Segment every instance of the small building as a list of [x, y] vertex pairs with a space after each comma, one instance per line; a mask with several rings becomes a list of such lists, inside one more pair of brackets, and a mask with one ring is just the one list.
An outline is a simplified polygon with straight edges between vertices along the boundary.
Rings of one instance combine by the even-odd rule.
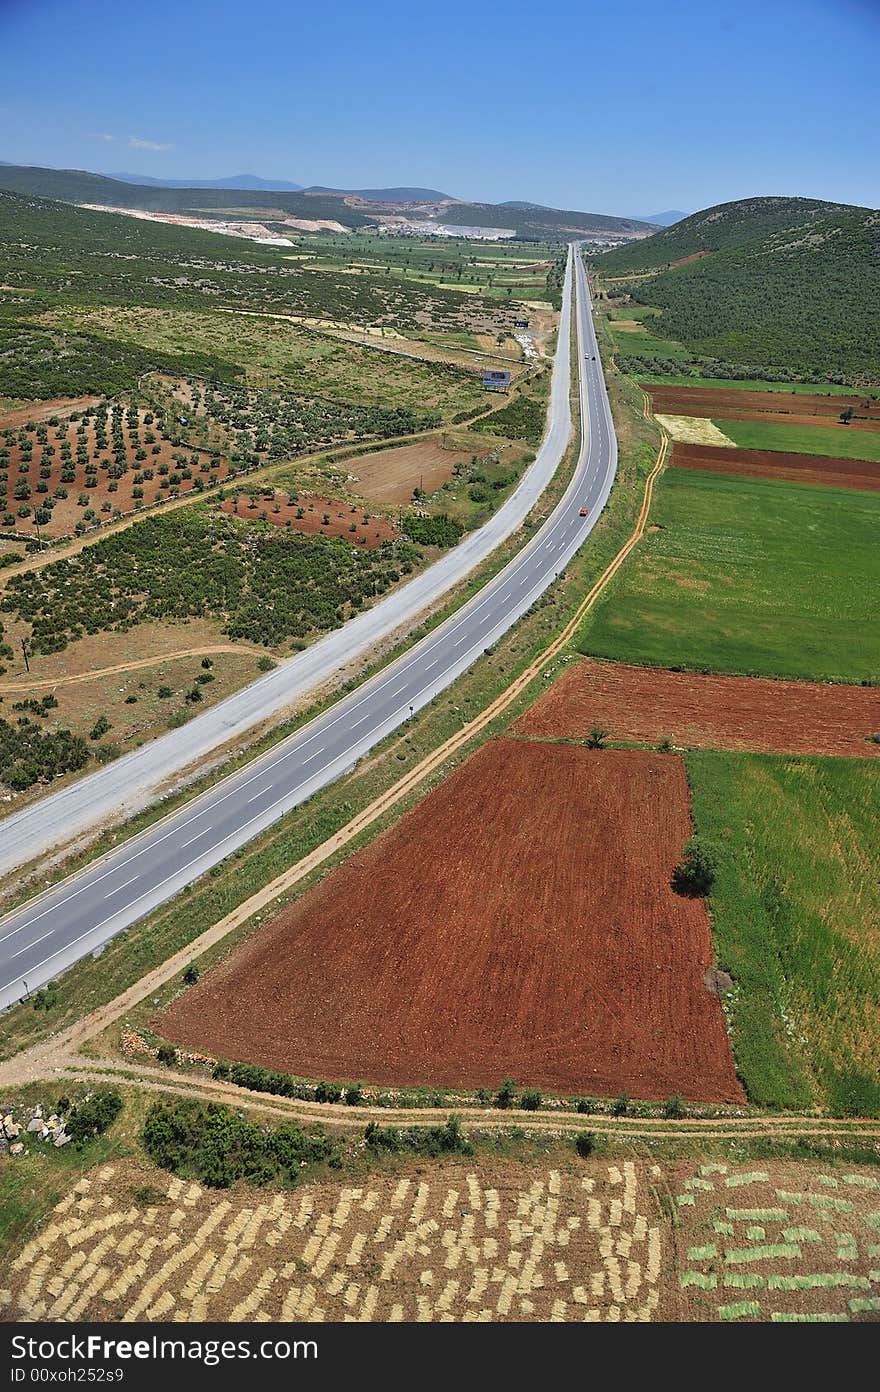
[[510, 371], [498, 370], [484, 370], [482, 376], [483, 385], [485, 389], [505, 392], [509, 391], [512, 375]]

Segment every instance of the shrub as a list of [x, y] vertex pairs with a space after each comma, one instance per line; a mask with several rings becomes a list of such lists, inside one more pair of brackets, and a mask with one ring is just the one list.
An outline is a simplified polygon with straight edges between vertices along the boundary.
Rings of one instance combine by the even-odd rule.
[[157, 1048], [157, 1059], [160, 1063], [171, 1066], [177, 1064], [177, 1050], [172, 1044], [164, 1043]]
[[335, 1103], [341, 1100], [342, 1096], [342, 1088], [338, 1084], [319, 1081], [315, 1088], [315, 1101], [321, 1103]]
[[258, 671], [266, 672], [273, 670], [276, 666], [275, 661], [267, 655], [259, 657], [257, 664]]
[[502, 1084], [495, 1097], [495, 1106], [500, 1109], [510, 1109], [514, 1104], [516, 1083], [511, 1079], [506, 1079]]
[[542, 1101], [542, 1093], [538, 1090], [525, 1091], [520, 1100], [520, 1107], [525, 1110], [536, 1111], [540, 1109]]
[[319, 1131], [306, 1131], [290, 1123], [271, 1131], [240, 1117], [231, 1109], [218, 1104], [187, 1100], [154, 1103], [146, 1117], [141, 1135], [145, 1150], [154, 1163], [173, 1173], [194, 1178], [211, 1187], [226, 1188], [240, 1179], [262, 1185], [276, 1179], [290, 1185], [295, 1184], [304, 1168], [319, 1163], [339, 1164], [339, 1144]]
[[663, 1106], [664, 1114], [667, 1118], [678, 1119], [685, 1117], [686, 1113], [682, 1098], [678, 1092], [666, 1099]]
[[719, 854], [713, 844], [695, 835], [686, 845], [681, 863], [675, 869], [672, 876], [672, 887], [677, 894], [688, 897], [704, 897], [710, 893], [714, 883]]
[[76, 1145], [81, 1146], [91, 1139], [104, 1133], [110, 1126], [122, 1110], [122, 1098], [116, 1090], [102, 1087], [86, 1097], [76, 1105], [67, 1119], [66, 1130]]
[[616, 1099], [612, 1105], [612, 1115], [617, 1117], [626, 1115], [628, 1111], [630, 1099], [628, 1094], [624, 1092]]
[[473, 1147], [462, 1134], [459, 1119], [451, 1115], [445, 1124], [426, 1128], [415, 1127], [402, 1130], [395, 1127], [380, 1127], [374, 1122], [369, 1123], [365, 1131], [365, 1140], [368, 1147], [375, 1151], [386, 1151], [392, 1153], [411, 1152], [428, 1156], [436, 1156], [445, 1153], [473, 1154]]
[[200, 974], [198, 966], [194, 962], [190, 962], [187, 966], [183, 974], [183, 981], [188, 986], [194, 985], [199, 980]]
[[595, 1149], [596, 1141], [595, 1134], [590, 1131], [584, 1131], [577, 1133], [575, 1139], [575, 1148], [579, 1156], [586, 1158], [592, 1155]]
[[362, 1084], [349, 1084], [345, 1090], [345, 1101], [347, 1105], [354, 1106], [360, 1105], [363, 1101], [363, 1093]]
[[610, 733], [609, 731], [594, 726], [586, 740], [586, 747], [593, 749], [599, 749], [604, 748]]

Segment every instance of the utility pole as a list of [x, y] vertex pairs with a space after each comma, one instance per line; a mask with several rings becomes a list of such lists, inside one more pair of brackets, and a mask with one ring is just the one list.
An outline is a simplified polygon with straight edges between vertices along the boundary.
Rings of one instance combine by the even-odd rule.
[[26, 673], [30, 673], [30, 670], [28, 657], [27, 642], [23, 637], [21, 640], [21, 646], [26, 669]]

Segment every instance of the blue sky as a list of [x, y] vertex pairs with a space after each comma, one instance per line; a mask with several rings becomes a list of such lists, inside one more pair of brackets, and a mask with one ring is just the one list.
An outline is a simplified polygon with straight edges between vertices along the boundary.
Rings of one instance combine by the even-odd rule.
[[559, 207], [629, 214], [696, 208], [753, 194], [797, 194], [878, 206], [880, 171], [876, 139], [880, 0], [615, 0], [500, 4], [385, 0], [299, 5], [296, 0], [0, 0], [0, 49], [6, 57], [0, 97], [0, 158], [8, 161], [178, 177], [212, 177], [245, 172], [331, 186], [424, 185], [476, 200], [527, 199]]

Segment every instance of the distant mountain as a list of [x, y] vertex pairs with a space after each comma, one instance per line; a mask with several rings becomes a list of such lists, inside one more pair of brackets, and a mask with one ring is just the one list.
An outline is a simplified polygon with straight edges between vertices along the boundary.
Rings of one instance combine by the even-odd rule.
[[244, 174], [211, 180], [159, 178], [121, 172], [109, 173], [106, 177], [134, 185], [169, 188], [198, 188], [300, 192], [303, 188], [302, 184], [281, 180], [267, 180], [256, 176]]
[[[734, 363], [786, 367], [847, 376], [869, 382], [880, 381], [880, 211], [807, 198], [759, 197], [719, 205], [702, 211], [643, 240], [610, 251], [594, 259], [597, 273], [620, 278], [635, 276], [626, 286], [633, 300], [662, 310], [652, 329], [658, 336], [683, 342], [693, 353]], [[638, 335], [633, 334], [632, 353], [638, 355]]]
[[437, 190], [427, 188], [411, 187], [360, 189], [342, 189], [323, 186], [310, 186], [302, 190], [309, 194], [327, 194], [341, 196], [355, 196], [370, 202], [414, 202], [423, 203], [456, 202], [451, 196]]
[[647, 215], [633, 215], [640, 220], [658, 226], [667, 227], [676, 223], [687, 217], [688, 214], [680, 210], [669, 210], [664, 212]]
[[508, 200], [495, 206], [514, 209], [521, 210], [525, 210], [548, 211], [545, 207], [536, 203], [522, 200]]
[[180, 186], [156, 182], [139, 184], [86, 171], [0, 164], [0, 187], [24, 196], [167, 213], [206, 213], [234, 210], [260, 209], [260, 216], [292, 217], [310, 221], [331, 221], [351, 230], [373, 226], [387, 213], [448, 225], [507, 228], [524, 241], [557, 243], [575, 239], [624, 241], [649, 235], [653, 228], [637, 220], [571, 210], [543, 209], [539, 205], [513, 206], [460, 202], [434, 190], [418, 188], [364, 189], [351, 192], [323, 190], [275, 191], [261, 183], [257, 188], [230, 188], [225, 185]]

